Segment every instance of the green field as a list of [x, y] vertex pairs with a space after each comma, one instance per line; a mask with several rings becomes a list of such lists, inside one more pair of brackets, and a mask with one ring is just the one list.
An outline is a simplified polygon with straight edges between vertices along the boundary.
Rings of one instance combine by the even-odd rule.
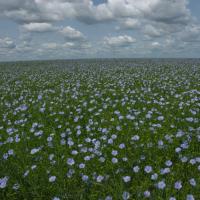
[[200, 200], [200, 61], [196, 60], [119, 60], [88, 60], [17, 62], [0, 64], [0, 200], [21, 200], [25, 199], [30, 200], [61, 200], [65, 199], [74, 200], [119, 200], [123, 199], [140, 200], [146, 199], [159, 200]]

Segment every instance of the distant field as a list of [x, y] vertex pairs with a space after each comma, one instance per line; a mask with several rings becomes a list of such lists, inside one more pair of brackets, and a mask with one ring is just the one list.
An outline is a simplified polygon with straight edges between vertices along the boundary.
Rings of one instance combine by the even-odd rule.
[[200, 62], [196, 60], [129, 60], [121, 59], [115, 60], [46, 61], [28, 62], [0, 63], [0, 200], [21, 200], [25, 199], [30, 200], [60, 200], [66, 199], [73, 200], [119, 200], [123, 199], [138, 200], [148, 199], [157, 200], [200, 200]]

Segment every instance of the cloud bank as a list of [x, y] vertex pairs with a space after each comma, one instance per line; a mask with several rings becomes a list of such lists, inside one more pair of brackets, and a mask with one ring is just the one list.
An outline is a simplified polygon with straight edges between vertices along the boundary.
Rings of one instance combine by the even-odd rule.
[[[150, 52], [150, 57], [152, 52], [159, 50], [163, 55], [167, 52], [173, 51], [179, 55], [183, 49], [191, 48], [196, 41], [196, 45], [200, 40], [200, 25], [193, 15], [192, 10], [188, 9], [189, 0], [111, 0], [103, 1], [98, 4], [90, 0], [8, 0], [6, 1], [0, 1], [0, 20], [10, 20], [18, 24], [20, 37], [14, 41], [14, 39], [6, 37], [0, 39], [0, 50], [1, 54], [16, 51], [16, 56], [23, 48], [28, 47], [32, 54], [37, 56], [37, 52], [45, 52], [45, 49], [49, 49], [53, 55], [53, 53], [61, 55], [62, 50], [67, 48], [69, 56], [77, 57], [81, 54], [90, 57], [107, 56], [106, 49], [119, 48], [118, 51], [132, 51], [130, 55], [146, 55]], [[108, 27], [113, 25], [113, 29], [108, 33], [102, 30], [100, 35], [96, 32], [97, 37], [91, 40], [89, 31], [90, 27], [98, 27], [100, 23]], [[47, 34], [47, 42], [42, 38], [37, 42], [35, 38], [40, 34]], [[85, 27], [84, 32], [78, 27]], [[69, 20], [72, 24], [67, 24]], [[101, 55], [103, 51], [106, 55]], [[30, 38], [28, 42], [27, 36]], [[73, 26], [73, 21], [76, 26]]]

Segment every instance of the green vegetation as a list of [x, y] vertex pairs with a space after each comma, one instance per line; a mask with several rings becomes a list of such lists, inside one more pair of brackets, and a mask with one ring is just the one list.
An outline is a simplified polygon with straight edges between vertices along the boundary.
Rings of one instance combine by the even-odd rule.
[[49, 61], [4, 63], [0, 63], [0, 196], [1, 200], [28, 199], [50, 199], [57, 200], [68, 199], [72, 200], [85, 199], [94, 200], [98, 199], [113, 200], [123, 199], [184, 200], [200, 199], [200, 65], [197, 61], [191, 60], [86, 60], [75, 61]]

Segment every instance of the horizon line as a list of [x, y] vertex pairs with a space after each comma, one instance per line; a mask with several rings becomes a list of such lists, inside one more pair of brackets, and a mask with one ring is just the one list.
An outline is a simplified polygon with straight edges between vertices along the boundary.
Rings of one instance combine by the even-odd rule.
[[117, 58], [111, 57], [104, 57], [100, 58], [69, 58], [71, 59], [67, 58], [49, 59], [32, 59], [22, 60], [18, 59], [14, 60], [10, 60], [0, 61], [0, 63], [5, 63], [22, 62], [31, 62], [54, 61], [73, 61], [90, 60], [122, 60], [199, 60], [200, 58], [200, 57], [159, 57], [161, 58], [153, 57], [139, 57], [131, 58], [121, 57]]

